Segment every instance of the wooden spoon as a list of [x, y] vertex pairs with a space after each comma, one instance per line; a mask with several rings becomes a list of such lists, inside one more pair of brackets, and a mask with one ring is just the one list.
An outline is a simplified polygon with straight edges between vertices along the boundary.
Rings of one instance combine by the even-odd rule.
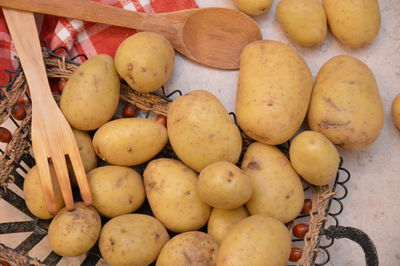
[[13, 41], [15, 46], [27, 81], [29, 85], [31, 100], [32, 98], [32, 124], [31, 131], [33, 151], [40, 178], [40, 181], [46, 204], [49, 213], [55, 215], [57, 210], [56, 209], [55, 197], [49, 165], [49, 158], [54, 167], [67, 210], [74, 210], [74, 203], [65, 156], [69, 156], [85, 205], [90, 205], [92, 201], [91, 193], [75, 139], [71, 128], [53, 98], [48, 81], [35, 21], [33, 13], [11, 9], [3, 8], [3, 12]]
[[260, 30], [256, 22], [248, 16], [238, 11], [222, 8], [214, 8], [192, 9], [168, 13], [150, 14], [131, 11], [85, 0], [0, 0], [0, 6], [76, 19], [130, 28], [139, 30], [156, 32], [166, 37], [171, 43], [175, 49], [193, 60], [205, 65], [220, 69], [239, 69], [239, 60], [241, 51], [247, 44], [262, 38]]

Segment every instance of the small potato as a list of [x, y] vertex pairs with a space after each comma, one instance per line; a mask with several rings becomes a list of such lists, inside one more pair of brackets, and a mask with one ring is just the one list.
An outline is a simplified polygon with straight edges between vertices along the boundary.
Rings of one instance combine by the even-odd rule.
[[376, 37], [380, 29], [381, 19], [378, 0], [323, 0], [323, 4], [331, 31], [337, 39], [345, 45], [351, 47], [359, 47], [371, 43]]
[[80, 154], [85, 171], [86, 172], [88, 172], [93, 169], [97, 166], [97, 160], [96, 153], [95, 153], [91, 138], [87, 132], [75, 129], [72, 129]]
[[92, 194], [93, 202], [93, 206], [98, 210], [101, 215], [111, 218], [121, 215], [130, 213], [138, 209], [144, 201], [145, 197], [144, 187], [142, 177], [134, 170], [130, 168], [121, 166], [104, 166], [92, 170], [87, 175], [89, 184]]
[[197, 179], [197, 174], [192, 170], [182, 163], [176, 160], [162, 158], [150, 162], [147, 166], [143, 174], [146, 194], [149, 203], [155, 217], [161, 221], [168, 229], [174, 232], [183, 232], [197, 230], [204, 226], [208, 219], [210, 214], [210, 207], [201, 201], [196, 187]]
[[83, 202], [75, 203], [75, 210], [71, 211], [67, 211], [65, 208], [61, 210], [51, 222], [48, 231], [48, 237], [52, 250], [60, 256], [73, 257], [81, 255], [85, 253], [91, 249], [97, 241], [99, 237], [101, 229], [101, 219], [95, 208], [84, 206]]
[[159, 34], [151, 32], [141, 32], [133, 35], [124, 40], [117, 49], [115, 56], [115, 66], [120, 76], [134, 89], [141, 92], [151, 92], [158, 89], [169, 80], [173, 69], [175, 54], [174, 49], [166, 38]]
[[[37, 217], [46, 220], [55, 217], [49, 213], [47, 209], [45, 200], [43, 192], [41, 187], [39, 171], [36, 165], [31, 168], [26, 176], [25, 176], [23, 188], [25, 202], [30, 212]], [[58, 182], [54, 167], [50, 163], [50, 172], [55, 195], [56, 210], [59, 211], [64, 207], [64, 202]]]
[[215, 239], [220, 244], [224, 238], [229, 230], [236, 224], [242, 220], [248, 217], [249, 215], [245, 207], [240, 207], [240, 208], [229, 210], [224, 210], [216, 208], [212, 209], [210, 217], [208, 223], [207, 233]]
[[171, 266], [204, 265], [211, 266], [216, 265], [216, 257], [218, 250], [218, 244], [212, 237], [205, 233], [196, 231], [192, 231], [177, 235], [165, 244], [161, 251], [156, 263], [156, 266]]
[[277, 20], [290, 38], [299, 44], [305, 46], [313, 46], [323, 42], [327, 34], [327, 18], [323, 7], [319, 0], [281, 0], [278, 5], [276, 10]]
[[276, 147], [255, 142], [249, 146], [244, 156], [242, 163], [242, 170], [251, 178], [253, 186], [253, 192], [251, 198], [246, 204], [247, 209], [251, 215], [260, 214], [264, 214], [275, 218], [285, 223], [293, 220], [300, 214], [304, 201], [304, 192], [301, 180], [284, 154]]
[[313, 80], [310, 70], [302, 58], [294, 49], [287, 45], [278, 41], [262, 40], [248, 44], [243, 50], [240, 57], [240, 67], [239, 78], [236, 101], [236, 113], [238, 124], [245, 134], [251, 138], [265, 144], [274, 145], [281, 144], [291, 139], [301, 126], [306, 115], [310, 100], [312, 90]]
[[241, 11], [249, 15], [257, 16], [267, 12], [270, 8], [272, 6], [273, 0], [234, 0], [234, 2], [237, 8]]
[[167, 142], [168, 138], [165, 126], [153, 120], [142, 118], [125, 118], [111, 121], [105, 124], [97, 130], [93, 138], [93, 144], [95, 151], [100, 158], [111, 164], [123, 166], [136, 166], [149, 160], [160, 152]]
[[376, 81], [372, 72], [366, 64], [356, 58], [345, 55], [340, 55], [332, 58], [322, 66], [317, 76], [314, 86], [308, 112], [308, 121], [310, 128], [314, 131], [320, 132], [335, 144], [345, 149], [352, 150], [358, 150], [363, 149], [373, 144], [379, 136], [384, 124], [384, 115], [383, 106], [378, 87]]
[[120, 81], [114, 65], [114, 61], [110, 55], [100, 54], [91, 58], [78, 67], [67, 82], [63, 90], [60, 101], [60, 109], [68, 121], [71, 126], [77, 129], [86, 131], [96, 129], [111, 119], [118, 107], [120, 91]]
[[400, 94], [398, 94], [393, 101], [391, 111], [392, 114], [392, 118], [395, 124], [400, 131]]
[[133, 265], [138, 266], [146, 266], [155, 261], [165, 243], [169, 240], [169, 236], [164, 226], [155, 218], [151, 216], [140, 214], [126, 214], [112, 219], [105, 224], [102, 229], [99, 241], [99, 249], [104, 260], [109, 264], [113, 266], [129, 266]]
[[290, 233], [283, 223], [276, 219], [262, 215], [254, 215], [241, 221], [231, 228], [222, 242], [219, 249], [217, 257], [217, 266], [254, 266], [258, 265], [269, 266], [284, 266], [288, 262], [292, 246]]
[[311, 131], [303, 131], [292, 140], [289, 151], [290, 155], [290, 160], [294, 169], [304, 179], [311, 184], [318, 186], [328, 185], [333, 181], [336, 176], [340, 161], [340, 157], [338, 152], [334, 145], [323, 135], [317, 132]]
[[198, 172], [210, 164], [220, 161], [227, 161], [236, 164], [240, 156], [242, 145], [242, 140], [240, 131], [221, 102], [214, 95], [207, 91], [203, 90], [195, 90], [184, 95], [171, 102], [168, 112], [167, 126], [169, 139], [172, 147], [179, 159], [191, 168]]
[[198, 193], [202, 201], [213, 207], [223, 209], [235, 209], [245, 204], [250, 199], [253, 188], [250, 178], [245, 175], [242, 170], [232, 163], [226, 162], [217, 162], [208, 166], [201, 171], [199, 177], [197, 184]]

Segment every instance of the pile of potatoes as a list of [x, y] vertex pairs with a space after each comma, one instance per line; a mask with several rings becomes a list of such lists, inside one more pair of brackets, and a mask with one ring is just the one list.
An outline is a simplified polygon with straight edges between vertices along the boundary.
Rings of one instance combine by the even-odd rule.
[[[47, 211], [36, 167], [32, 168], [25, 179], [24, 188], [25, 199], [28, 209], [40, 219], [52, 219], [48, 233], [51, 248], [61, 256], [78, 256], [90, 250], [97, 242], [103, 259], [111, 265], [148, 265], [154, 262], [159, 266], [170, 265], [242, 265], [286, 265], [291, 254], [291, 234], [285, 225], [295, 219], [302, 211], [304, 202], [303, 181], [315, 186], [329, 185], [334, 179], [341, 159], [335, 145], [345, 149], [354, 150], [366, 148], [377, 139], [383, 126], [383, 108], [375, 78], [368, 66], [354, 57], [342, 55], [332, 58], [322, 66], [315, 81], [305, 61], [292, 47], [277, 41], [260, 40], [250, 44], [242, 50], [236, 101], [237, 125], [216, 96], [205, 90], [192, 91], [170, 102], [166, 124], [147, 118], [136, 117], [119, 118], [120, 78], [134, 89], [143, 93], [154, 91], [167, 82], [173, 72], [174, 50], [165, 38], [155, 33], [143, 32], [127, 38], [116, 51], [115, 59], [107, 55], [94, 56], [78, 67], [65, 85], [60, 102], [60, 108], [73, 129], [87, 175], [93, 198], [93, 207], [77, 203], [74, 211], [66, 211], [54, 171], [51, 167], [58, 212], [55, 218]], [[285, 12], [295, 12], [290, 7], [293, 1], [281, 0], [280, 10], [282, 23], [294, 23], [285, 19]], [[178, 159], [164, 158], [159, 154], [169, 142]], [[287, 156], [276, 145], [292, 141]], [[146, 201], [151, 208], [152, 216], [138, 211]], [[249, 146], [243, 147], [243, 137], [253, 140]], [[333, 7], [332, 1], [325, 0], [326, 11]], [[311, 3], [305, 7], [319, 9], [313, 1], [303, 1]], [[306, 120], [310, 130], [299, 130]], [[273, 1], [265, 1], [266, 10]], [[138, 171], [136, 166], [143, 166], [144, 172]], [[76, 183], [71, 170], [71, 183]], [[323, 21], [321, 13], [315, 21]], [[108, 222], [102, 224], [101, 215]], [[247, 1], [235, 1], [243, 5]], [[315, 34], [323, 35], [323, 29]]]
[[[343, 44], [349, 47], [357, 48], [373, 42], [378, 34], [380, 28], [381, 20], [378, 0], [321, 0], [302, 0], [279, 0], [276, 10], [276, 19], [290, 39], [303, 46], [314, 46], [320, 44], [325, 40], [328, 30], [328, 25], [335, 37]], [[233, 0], [237, 8], [243, 12], [254, 16], [266, 13], [272, 6], [273, 0]]]

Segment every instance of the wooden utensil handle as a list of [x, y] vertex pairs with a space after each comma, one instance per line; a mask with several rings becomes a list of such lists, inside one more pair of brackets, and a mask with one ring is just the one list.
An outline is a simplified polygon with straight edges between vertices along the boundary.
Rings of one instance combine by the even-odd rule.
[[[26, 78], [29, 84], [31, 84], [30, 89], [30, 93], [33, 101], [40, 103], [41, 101], [46, 100], [47, 102], [48, 97], [52, 97], [43, 60], [39, 38], [33, 13], [3, 8], [5, 16], [9, 30], [14, 41], [18, 56], [21, 60], [21, 64]], [[33, 62], [30, 64], [26, 64], [26, 62]]]
[[75, 19], [112, 25], [142, 30], [151, 30], [146, 27], [145, 22], [151, 14], [140, 13], [102, 4], [87, 0], [10, 0], [0, 0], [0, 6], [22, 10], [39, 13], [49, 14], [62, 17], [66, 17]]

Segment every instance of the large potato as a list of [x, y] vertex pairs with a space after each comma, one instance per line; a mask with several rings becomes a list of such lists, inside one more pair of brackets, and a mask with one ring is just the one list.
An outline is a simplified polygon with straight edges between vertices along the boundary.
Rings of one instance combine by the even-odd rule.
[[303, 186], [299, 177], [284, 154], [278, 148], [256, 142], [249, 146], [244, 156], [242, 163], [242, 168], [246, 175], [251, 178], [253, 185], [253, 193], [250, 199], [246, 204], [247, 209], [251, 215], [260, 214], [265, 214], [286, 223], [296, 218], [300, 213], [303, 206], [304, 198]]
[[102, 54], [93, 57], [82, 64], [70, 77], [63, 90], [60, 101], [60, 107], [62, 112], [72, 127], [82, 130], [93, 130], [98, 128], [112, 118], [118, 106], [120, 89], [120, 83], [118, 75], [116, 71], [112, 57], [108, 55]]
[[313, 46], [323, 42], [327, 33], [327, 18], [323, 7], [319, 0], [281, 0], [278, 5], [276, 11], [277, 19], [281, 26], [291, 39], [303, 46]]
[[115, 66], [120, 76], [134, 89], [141, 92], [151, 92], [159, 88], [168, 81], [172, 73], [174, 62], [175, 53], [173, 48], [166, 38], [156, 33], [148, 32], [141, 32], [133, 35], [124, 40], [117, 49], [115, 56]]
[[267, 12], [270, 8], [272, 6], [273, 0], [234, 0], [234, 2], [237, 8], [241, 11], [249, 15], [254, 15], [252, 16], [260, 15]]
[[291, 250], [291, 239], [289, 231], [282, 222], [273, 218], [262, 215], [254, 215], [241, 221], [230, 230], [222, 242], [217, 257], [217, 266], [257, 266], [261, 265], [266, 266], [283, 266], [287, 264]]
[[[54, 215], [52, 215], [48, 212], [43, 192], [42, 191], [39, 172], [37, 167], [35, 164], [29, 171], [25, 177], [24, 182], [23, 189], [25, 202], [30, 212], [37, 217], [41, 219], [50, 219], [54, 217]], [[54, 168], [51, 163], [49, 166], [50, 170], [55, 197], [56, 209], [58, 211], [64, 207], [64, 202], [58, 182]]]
[[220, 244], [224, 238], [229, 230], [236, 224], [240, 221], [248, 217], [249, 215], [245, 207], [241, 207], [236, 209], [226, 210], [215, 208], [212, 209], [208, 223], [207, 228], [207, 233], [215, 239]]
[[400, 94], [398, 94], [395, 98], [392, 103], [391, 114], [392, 114], [392, 118], [395, 124], [400, 131]]
[[208, 220], [210, 213], [210, 207], [201, 201], [196, 187], [197, 179], [197, 174], [192, 170], [180, 162], [175, 160], [162, 158], [153, 161], [149, 163], [144, 172], [144, 180], [146, 195], [155, 217], [159, 219], [169, 230], [176, 232], [182, 232], [196, 230], [200, 229]]
[[67, 211], [65, 208], [60, 211], [52, 221], [50, 224], [48, 232], [48, 237], [52, 250], [60, 256], [73, 257], [81, 255], [85, 253], [91, 249], [97, 241], [99, 237], [101, 229], [101, 219], [95, 208], [84, 206], [83, 202], [75, 203], [75, 210], [71, 211]]
[[323, 4], [331, 31], [340, 42], [350, 47], [359, 47], [363, 45], [371, 43], [376, 37], [379, 31], [381, 22], [379, 5], [377, 0], [323, 0]]
[[126, 214], [112, 219], [105, 224], [102, 229], [99, 241], [99, 248], [102, 256], [107, 263], [113, 266], [129, 266], [133, 265], [138, 266], [146, 266], [155, 261], [165, 243], [169, 240], [169, 236], [165, 228], [158, 220], [151, 216], [140, 214]]
[[322, 133], [335, 144], [343, 148], [351, 150], [357, 150], [365, 148], [372, 144], [378, 137], [383, 126], [384, 120], [384, 116], [382, 103], [378, 88], [373, 74], [366, 64], [353, 57], [345, 55], [341, 55], [331, 59], [323, 65], [318, 74], [314, 87], [308, 113], [308, 123], [312, 130]]
[[123, 166], [132, 166], [141, 164], [149, 160], [160, 152], [167, 142], [168, 138], [166, 128], [161, 124], [153, 120], [142, 118], [125, 118], [123, 119], [114, 120], [105, 124], [97, 130], [93, 138], [93, 145], [97, 154], [101, 159], [106, 161], [111, 164]]
[[111, 218], [121, 215], [130, 213], [138, 209], [144, 201], [145, 197], [145, 193], [142, 178], [136, 171], [130, 168], [121, 166], [104, 166], [92, 170], [87, 175], [89, 184], [92, 194], [93, 202], [93, 206], [104, 216]]
[[312, 77], [309, 69], [303, 60], [294, 49], [285, 44], [275, 41], [267, 41], [263, 40], [254, 42], [246, 46], [241, 54], [240, 63], [239, 83], [237, 92], [236, 107], [236, 114], [239, 125], [248, 136], [258, 141], [266, 144], [275, 145], [284, 143], [292, 137], [300, 127], [306, 115], [312, 89]]
[[334, 145], [323, 135], [317, 132], [311, 131], [303, 131], [292, 140], [289, 151], [290, 155], [290, 160], [293, 167], [300, 176], [308, 182], [314, 185], [319, 186], [330, 184], [336, 176], [340, 161], [340, 157], [338, 152]]
[[174, 237], [169, 241], [165, 245], [162, 249], [155, 266], [171, 266], [204, 265], [211, 266], [216, 265], [216, 257], [218, 250], [218, 244], [212, 237], [205, 233], [196, 231], [193, 231], [180, 234]]
[[242, 143], [241, 135], [239, 130], [220, 101], [212, 94], [204, 90], [195, 90], [173, 101], [168, 110], [168, 135], [173, 149], [179, 158], [187, 165], [198, 172], [210, 164], [219, 161], [227, 161], [233, 163], [237, 162], [241, 153]]
[[234, 164], [227, 162], [217, 162], [208, 166], [201, 171], [199, 177], [197, 184], [198, 193], [202, 201], [213, 207], [223, 209], [235, 209], [245, 204], [250, 198], [253, 189], [251, 181], [249, 177], [245, 175], [243, 171]]

